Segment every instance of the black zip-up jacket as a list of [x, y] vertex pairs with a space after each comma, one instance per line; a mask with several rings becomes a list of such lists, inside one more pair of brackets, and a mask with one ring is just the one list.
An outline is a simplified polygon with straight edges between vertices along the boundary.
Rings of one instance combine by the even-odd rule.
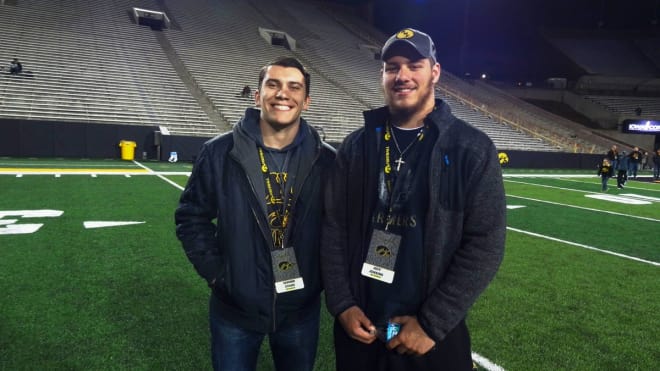
[[[422, 304], [417, 314], [418, 321], [427, 334], [437, 342], [442, 340], [467, 314], [468, 310], [494, 277], [504, 255], [506, 224], [506, 203], [498, 155], [492, 141], [483, 133], [452, 115], [446, 103], [436, 99], [436, 109], [426, 117], [425, 123], [435, 126], [438, 132], [428, 164], [429, 184], [429, 205], [425, 218], [423, 278], [424, 282]], [[361, 276], [361, 268], [366, 256], [372, 231], [370, 220], [377, 198], [377, 180], [380, 169], [379, 150], [382, 145], [382, 133], [389, 114], [387, 107], [365, 112], [365, 127], [349, 135], [338, 151], [325, 198], [326, 215], [323, 228], [321, 258], [327, 308], [334, 317], [354, 305], [365, 308], [365, 277]], [[397, 275], [406, 273], [397, 271]]]
[[265, 200], [266, 192], [255, 140], [248, 135], [246, 126], [258, 127], [259, 110], [249, 108], [232, 132], [213, 138], [204, 144], [198, 156], [188, 183], [181, 196], [179, 205], [175, 213], [176, 233], [189, 259], [198, 273], [212, 286], [213, 299], [218, 301], [223, 317], [247, 329], [267, 333], [303, 318], [314, 310], [318, 310], [322, 288], [319, 264], [320, 233], [322, 218], [322, 186], [334, 158], [334, 149], [320, 140], [317, 132], [301, 119], [300, 130], [305, 132], [303, 141], [291, 149], [299, 162], [294, 189], [290, 243], [294, 248], [300, 272], [304, 281], [304, 289], [279, 294], [275, 292], [271, 260], [272, 239], [267, 217]]

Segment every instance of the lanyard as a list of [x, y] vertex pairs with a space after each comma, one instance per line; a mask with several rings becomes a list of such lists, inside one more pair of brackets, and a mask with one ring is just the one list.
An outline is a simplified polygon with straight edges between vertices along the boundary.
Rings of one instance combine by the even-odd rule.
[[[267, 204], [271, 207], [273, 211], [269, 209], [268, 220], [273, 240], [273, 244], [275, 248], [285, 248], [285, 234], [289, 222], [289, 218], [292, 207], [292, 199], [291, 195], [293, 188], [289, 187], [288, 192], [286, 187], [288, 175], [287, 170], [292, 151], [287, 152], [284, 163], [277, 176], [281, 177], [279, 184], [279, 195], [276, 196], [271, 179], [271, 174], [265, 159], [265, 155], [262, 148], [258, 146], [259, 157], [261, 164], [261, 171], [263, 175], [268, 197]], [[278, 209], [278, 200], [282, 201]]]
[[[394, 200], [395, 188], [401, 188], [396, 186], [400, 184], [405, 183], [407, 190], [403, 192], [408, 194], [411, 183], [408, 175], [412, 175], [410, 171], [401, 173], [401, 165], [406, 163], [403, 159], [403, 155], [414, 146], [417, 142], [421, 142], [424, 138], [424, 131], [426, 127], [423, 127], [418, 133], [415, 139], [402, 151], [401, 151], [392, 131], [391, 125], [388, 120], [385, 126], [384, 140], [385, 142], [385, 155], [383, 171], [386, 190], [389, 194], [386, 196], [388, 209], [385, 230], [387, 231], [390, 224], [391, 224], [394, 207]], [[393, 170], [391, 156], [391, 147], [392, 139], [399, 153], [399, 158], [393, 162], [397, 162], [396, 171], [396, 177], [392, 173]]]

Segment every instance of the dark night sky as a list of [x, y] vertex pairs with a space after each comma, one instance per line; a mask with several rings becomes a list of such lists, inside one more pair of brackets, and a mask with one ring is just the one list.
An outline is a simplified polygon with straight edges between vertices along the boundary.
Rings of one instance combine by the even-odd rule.
[[[566, 60], [548, 60], [547, 47], [540, 36], [540, 29], [598, 30], [601, 24], [600, 30], [644, 30], [660, 35], [658, 20], [660, 16], [660, 0], [374, 0], [374, 24], [386, 33], [392, 33], [406, 26], [416, 27], [432, 35], [437, 46], [439, 59], [443, 67], [457, 74], [468, 71], [474, 74], [484, 72], [498, 79], [545, 79], [550, 74], [560, 75], [567, 66], [561, 65]], [[360, 1], [338, 0], [348, 4], [364, 3], [369, 0]]]

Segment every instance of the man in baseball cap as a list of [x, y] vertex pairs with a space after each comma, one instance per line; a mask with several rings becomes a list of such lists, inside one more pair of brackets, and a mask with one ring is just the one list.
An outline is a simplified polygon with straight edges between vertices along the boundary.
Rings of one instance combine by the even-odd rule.
[[498, 154], [491, 140], [483, 133], [454, 116], [446, 103], [434, 97], [434, 89], [441, 73], [432, 39], [426, 33], [407, 27], [390, 37], [382, 48], [381, 86], [385, 97], [385, 106], [364, 113], [365, 125], [347, 137], [340, 147], [326, 187], [325, 214], [321, 244], [321, 264], [328, 310], [335, 317], [334, 338], [337, 370], [399, 371], [472, 370], [472, 364], [469, 333], [465, 321], [469, 309], [493, 278], [503, 257], [506, 226], [505, 221], [506, 206]]

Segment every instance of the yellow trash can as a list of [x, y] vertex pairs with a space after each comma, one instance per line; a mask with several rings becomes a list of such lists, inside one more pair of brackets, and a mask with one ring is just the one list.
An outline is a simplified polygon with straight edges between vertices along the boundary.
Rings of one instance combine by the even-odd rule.
[[135, 149], [137, 145], [134, 141], [121, 140], [119, 144], [119, 146], [121, 149], [121, 159], [124, 160], [134, 160]]

